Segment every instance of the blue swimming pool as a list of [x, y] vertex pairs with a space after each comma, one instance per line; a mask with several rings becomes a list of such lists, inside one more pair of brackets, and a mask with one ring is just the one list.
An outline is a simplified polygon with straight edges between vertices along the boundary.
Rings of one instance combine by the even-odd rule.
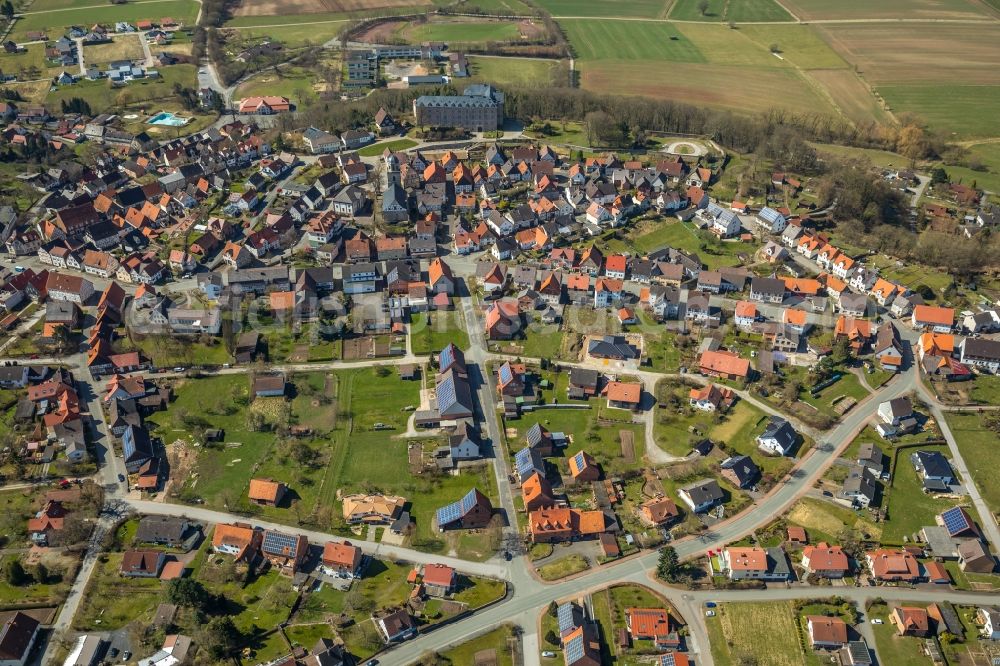
[[148, 119], [147, 123], [153, 125], [180, 126], [186, 125], [191, 120], [188, 118], [183, 118], [176, 116], [172, 113], [168, 112], [161, 112]]

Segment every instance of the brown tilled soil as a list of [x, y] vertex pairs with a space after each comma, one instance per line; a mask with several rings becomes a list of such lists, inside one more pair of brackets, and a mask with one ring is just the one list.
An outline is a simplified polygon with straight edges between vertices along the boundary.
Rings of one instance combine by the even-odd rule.
[[366, 11], [406, 6], [429, 5], [431, 0], [244, 0], [235, 12], [235, 16], [264, 16], [273, 15], [290, 16], [298, 14], [305, 14], [327, 12], [341, 12]]

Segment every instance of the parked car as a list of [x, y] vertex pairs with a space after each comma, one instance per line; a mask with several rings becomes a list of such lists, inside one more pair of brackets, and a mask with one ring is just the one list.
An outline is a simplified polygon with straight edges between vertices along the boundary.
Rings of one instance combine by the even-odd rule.
[[880, 625], [884, 624], [884, 620], [877, 618], [872, 618], [871, 620], [871, 624], [876, 625]]
[[707, 610], [705, 614], [707, 618], [708, 617], [714, 617], [716, 614], [717, 613], [713, 610]]

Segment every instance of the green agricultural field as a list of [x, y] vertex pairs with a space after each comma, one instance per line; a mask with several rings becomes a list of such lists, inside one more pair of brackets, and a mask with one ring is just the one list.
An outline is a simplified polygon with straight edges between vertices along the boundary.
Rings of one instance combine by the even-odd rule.
[[997, 133], [997, 127], [995, 110], [1000, 106], [1000, 86], [994, 85], [900, 84], [896, 85], [880, 84], [876, 88], [895, 112], [908, 111], [948, 138], [994, 137]]
[[876, 3], [865, 0], [839, 0], [833, 3], [826, 0], [785, 0], [783, 4], [802, 21], [825, 19], [897, 19], [901, 16], [917, 17], [925, 19], [973, 19], [977, 17], [994, 16], [984, 5], [973, 0], [921, 0], [915, 3], [911, 0], [880, 0]]
[[796, 66], [805, 69], [847, 69], [849, 64], [821, 38], [812, 27], [799, 24], [792, 25], [742, 25], [737, 32], [758, 45], [761, 49], [769, 50], [772, 44], [778, 45], [782, 57]]
[[952, 412], [947, 414], [947, 421], [949, 426], [976, 485], [991, 511], [1000, 514], [1000, 479], [995, 471], [1000, 468], [1000, 450], [997, 446], [997, 434], [986, 427], [983, 422], [990, 416], [971, 413], [962, 413]]
[[[686, 23], [677, 25], [677, 29], [689, 40], [700, 53], [704, 55], [709, 63], [737, 67], [751, 67], [755, 69], [787, 68], [787, 66], [770, 53], [767, 45], [761, 46], [743, 34], [742, 30], [734, 31], [723, 25]], [[720, 44], [725, 44], [725, 48], [720, 48]]]
[[761, 21], [793, 21], [792, 17], [775, 0], [710, 0], [704, 15], [700, 10], [698, 0], [676, 0], [669, 16], [672, 19], [690, 21], [732, 21], [737, 23]]
[[26, 14], [16, 22], [10, 37], [16, 41], [23, 40], [26, 31], [48, 30], [50, 39], [56, 39], [60, 28], [72, 25], [92, 25], [96, 23], [113, 23], [117, 21], [133, 22], [145, 19], [155, 20], [160, 18], [169, 17], [186, 26], [193, 26], [198, 13], [198, 4], [193, 0], [156, 0], [152, 2], [130, 3], [122, 5], [96, 5], [80, 8], [77, 0], [69, 0], [78, 8], [69, 8], [60, 10]]
[[[660, 61], [702, 63], [708, 62], [708, 58], [673, 24], [587, 20], [565, 20], [560, 22], [580, 61], [602, 61], [612, 59], [619, 61]], [[629, 67], [637, 67], [633, 62]]]
[[469, 57], [471, 78], [498, 85], [531, 86], [548, 86], [557, 80], [568, 81], [568, 70], [562, 61], [521, 58]]
[[538, 0], [538, 5], [556, 17], [572, 16], [605, 17], [656, 18], [662, 16], [669, 5], [669, 0], [605, 0], [601, 2], [580, 2], [580, 0]]

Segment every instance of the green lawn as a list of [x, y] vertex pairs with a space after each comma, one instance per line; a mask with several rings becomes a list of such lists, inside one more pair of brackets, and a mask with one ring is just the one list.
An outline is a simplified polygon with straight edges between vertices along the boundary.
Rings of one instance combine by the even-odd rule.
[[969, 396], [973, 402], [988, 405], [1000, 405], [1000, 376], [980, 374], [971, 383], [972, 387]]
[[[888, 618], [891, 608], [884, 605], [877, 605], [870, 608], [867, 612], [868, 617], [881, 619], [885, 622], [880, 625], [871, 625], [876, 639], [876, 647], [880, 655], [891, 655], [891, 663], [895, 666], [927, 666], [932, 662], [922, 651], [922, 639], [914, 637], [904, 637], [898, 636], [895, 627], [889, 623]], [[921, 603], [907, 604], [893, 604], [896, 605], [909, 605], [923, 607]]]
[[164, 100], [172, 100], [176, 97], [173, 91], [174, 83], [187, 87], [196, 87], [196, 66], [186, 64], [178, 64], [157, 69], [160, 77], [142, 79], [118, 88], [111, 88], [108, 80], [92, 81], [84, 79], [74, 84], [60, 87], [47, 96], [46, 103], [51, 106], [57, 106], [59, 102], [76, 97], [82, 98], [89, 103], [93, 111], [97, 112], [142, 103], [154, 104]]
[[708, 619], [709, 637], [713, 659], [718, 666], [748, 663], [747, 659], [753, 659], [766, 653], [768, 666], [797, 666], [804, 663], [805, 659], [792, 602], [770, 602], [766, 603], [722, 603], [716, 609], [717, 617]]
[[510, 641], [512, 634], [512, 626], [504, 625], [443, 652], [442, 656], [456, 666], [475, 663], [474, 655], [483, 650], [495, 650], [497, 659], [496, 664], [500, 666], [513, 666], [514, 661]]
[[373, 144], [362, 148], [358, 150], [359, 155], [365, 157], [378, 156], [382, 154], [384, 150], [388, 149], [394, 152], [399, 151], [404, 151], [418, 144], [416, 141], [409, 139], [399, 139], [390, 141]]
[[530, 86], [551, 85], [557, 76], [562, 83], [567, 82], [568, 73], [562, 61], [522, 58], [469, 57], [469, 61], [472, 78], [497, 85]]
[[959, 449], [983, 498], [993, 513], [1000, 513], [1000, 480], [996, 472], [1000, 467], [1000, 449], [997, 445], [997, 435], [983, 425], [983, 416], [973, 413], [962, 413], [952, 412], [947, 414], [947, 422], [958, 444]]
[[[630, 418], [629, 413], [623, 410], [607, 409], [605, 399], [595, 398], [590, 401], [590, 409], [544, 409], [526, 413], [519, 419], [506, 422], [507, 429], [515, 429], [516, 434], [508, 437], [508, 449], [511, 455], [525, 446], [524, 435], [534, 424], [539, 423], [551, 432], [563, 432], [571, 439], [562, 455], [567, 459], [582, 450], [593, 456], [607, 475], [619, 474], [635, 467], [642, 459], [645, 449], [644, 427], [640, 424], [618, 423], [603, 426], [598, 423], [600, 419], [619, 421]], [[635, 461], [631, 463], [622, 460], [620, 433], [623, 429], [632, 432]], [[566, 463], [561, 457], [551, 461], [566, 471]], [[558, 400], [566, 402], [564, 393]]]
[[637, 252], [645, 253], [665, 247], [671, 247], [698, 255], [710, 271], [725, 266], [739, 265], [738, 254], [752, 256], [756, 249], [754, 245], [737, 241], [720, 241], [709, 234], [702, 234], [689, 224], [675, 220], [654, 221], [653, 228], [631, 239], [631, 244]]
[[589, 569], [590, 565], [581, 555], [570, 555], [545, 564], [537, 569], [538, 574], [544, 581], [554, 581]]
[[854, 374], [845, 372], [839, 381], [822, 390], [815, 398], [809, 391], [804, 391], [800, 397], [801, 401], [814, 407], [818, 412], [826, 414], [832, 418], [839, 418], [834, 409], [841, 401], [847, 398], [852, 398], [858, 402], [869, 395], [868, 391], [863, 387], [858, 379]]
[[123, 627], [134, 620], [150, 622], [157, 606], [161, 601], [160, 592], [162, 583], [156, 579], [130, 579], [122, 577], [118, 574], [122, 558], [122, 553], [109, 553], [104, 555], [98, 563], [85, 592], [79, 609], [74, 618], [74, 628], [81, 631], [104, 630], [113, 630]]
[[452, 311], [438, 311], [430, 313], [419, 313], [411, 316], [410, 329], [412, 352], [419, 355], [439, 353], [448, 343], [453, 343], [463, 350], [469, 346], [468, 335], [464, 327], [464, 321], [461, 313], [457, 310]]
[[234, 21], [242, 21], [248, 19], [264, 19], [268, 20], [255, 26], [234, 25], [227, 23], [226, 27], [238, 30], [240, 38], [251, 39], [260, 39], [267, 38], [271, 40], [279, 41], [290, 47], [300, 47], [310, 45], [321, 45], [337, 36], [351, 20], [346, 18], [324, 20], [317, 18], [315, 23], [284, 22], [285, 19], [323, 15], [303, 14], [296, 17], [276, 16], [252, 17], [239, 17]]
[[923, 492], [922, 484], [909, 459], [909, 454], [918, 450], [937, 451], [950, 458], [947, 447], [943, 445], [905, 449], [899, 453], [891, 487], [885, 488], [885, 498], [882, 505], [887, 509], [888, 516], [883, 529], [883, 539], [886, 543], [899, 544], [903, 543], [903, 538], [914, 534], [923, 526], [935, 524], [935, 515], [955, 505], [951, 500], [939, 499]]
[[807, 497], [796, 502], [786, 514], [788, 522], [806, 528], [812, 542], [823, 540], [829, 543], [836, 543], [838, 534], [845, 529], [854, 529], [869, 536], [872, 541], [878, 541], [882, 533], [882, 527], [872, 522], [866, 513], [853, 511], [841, 505], [811, 497]]

